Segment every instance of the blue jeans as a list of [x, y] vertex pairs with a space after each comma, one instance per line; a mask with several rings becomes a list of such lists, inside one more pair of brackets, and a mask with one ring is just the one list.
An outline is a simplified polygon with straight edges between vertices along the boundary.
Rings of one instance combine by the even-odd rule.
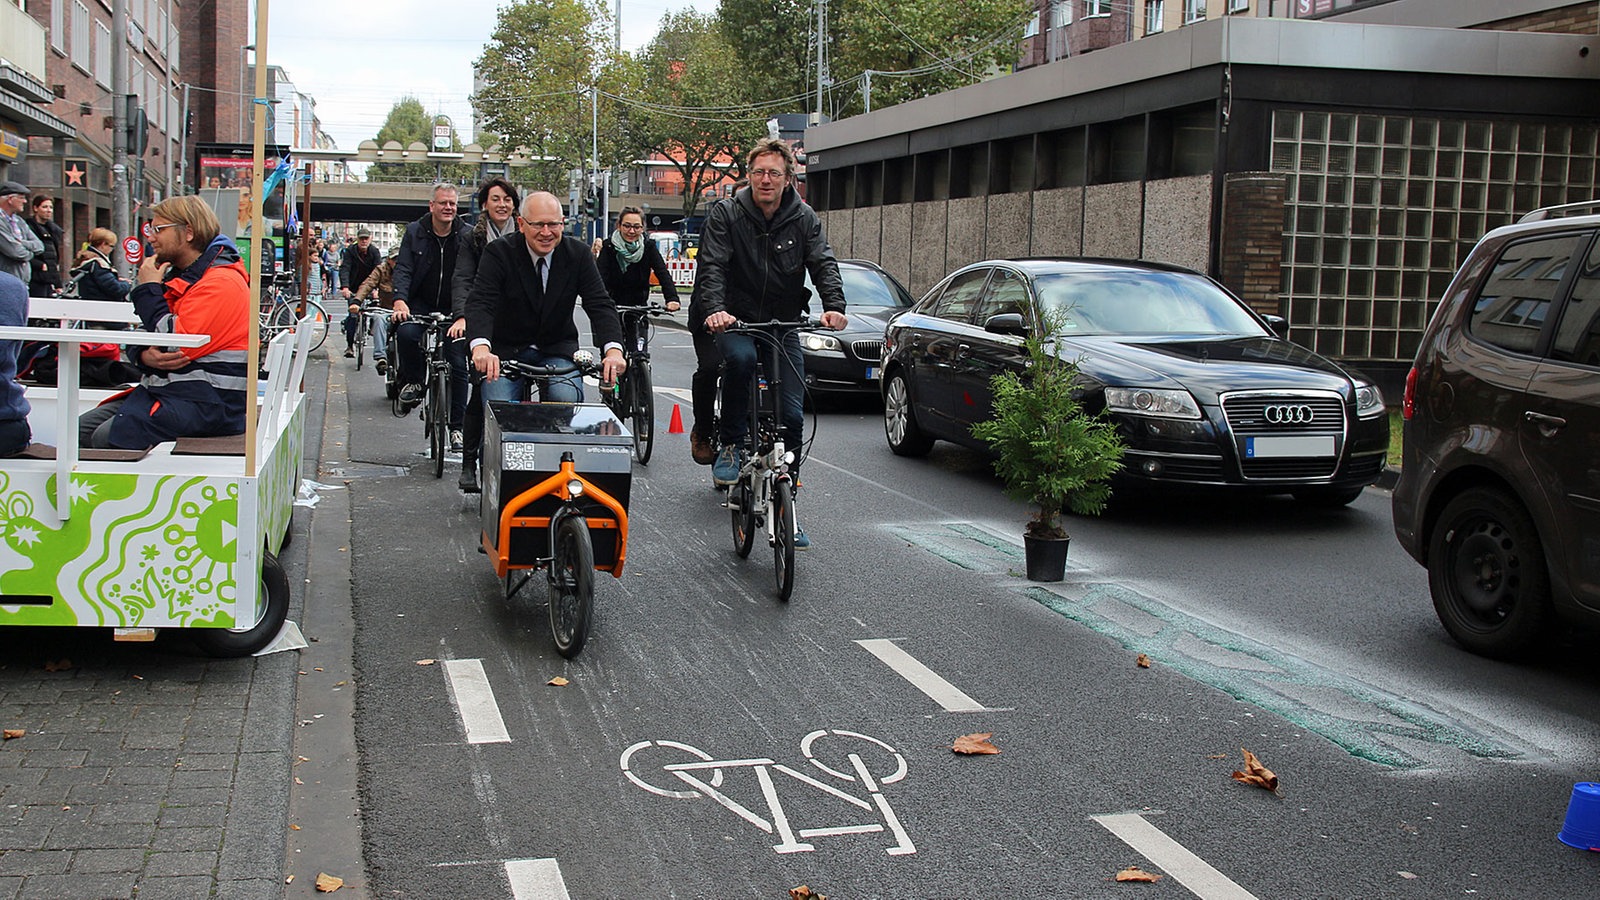
[[[721, 333], [715, 339], [723, 358], [721, 385], [722, 406], [719, 427], [721, 441], [725, 444], [736, 444], [743, 441], [749, 431], [750, 380], [760, 354], [767, 359], [770, 380], [772, 347], [749, 334]], [[797, 332], [790, 331], [783, 339], [779, 365], [783, 366], [779, 402], [780, 429], [786, 447], [798, 456], [803, 435], [804, 362]]]
[[[536, 385], [521, 380], [503, 376], [493, 381], [484, 381], [481, 393], [485, 401], [520, 402], [530, 397]], [[568, 375], [551, 378], [540, 397], [543, 402], [579, 403], [583, 401], [584, 393], [581, 375], [575, 371]], [[537, 348], [529, 346], [511, 357], [528, 365], [546, 365], [571, 362], [571, 357], [544, 353]]]

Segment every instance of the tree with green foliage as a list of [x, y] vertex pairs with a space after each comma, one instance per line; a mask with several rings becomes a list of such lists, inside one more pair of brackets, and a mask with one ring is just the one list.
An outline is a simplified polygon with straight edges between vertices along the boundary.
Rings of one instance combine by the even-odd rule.
[[[877, 73], [871, 79], [872, 105], [875, 109], [974, 83], [998, 71], [1008, 71], [1016, 63], [1021, 32], [1034, 8], [1028, 0], [964, 0], [959, 4], [942, 0], [828, 0], [825, 54], [832, 87], [825, 89], [824, 112], [836, 118], [863, 110], [861, 74], [869, 69]], [[740, 60], [752, 100], [759, 104], [787, 99], [787, 111], [814, 110], [816, 81], [815, 0], [720, 0], [718, 25]]]
[[658, 34], [637, 58], [632, 91], [623, 99], [629, 140], [641, 151], [639, 155], [659, 154], [669, 160], [684, 180], [683, 215], [694, 216], [704, 189], [723, 177], [717, 161], [737, 160], [742, 146], [765, 132], [765, 115], [738, 103], [746, 91], [736, 57], [711, 17], [688, 11], [664, 16]]
[[[626, 66], [613, 54], [609, 18], [605, 5], [587, 0], [514, 0], [499, 10], [496, 26], [476, 63], [483, 87], [472, 101], [485, 129], [500, 136], [503, 152], [526, 151], [536, 159], [520, 180], [564, 196], [569, 171], [590, 167], [592, 152], [592, 88], [615, 95], [626, 79]], [[612, 165], [626, 157], [615, 105], [602, 102], [599, 117], [599, 166]]]
[[[396, 141], [404, 148], [418, 141], [431, 149], [434, 117], [428, 113], [419, 99], [408, 95], [395, 103], [375, 138], [381, 148], [388, 141]], [[390, 162], [376, 163], [369, 167], [367, 175], [369, 182], [431, 182], [440, 178], [458, 184], [472, 184], [477, 175], [476, 169], [471, 165], [452, 163], [441, 166], [425, 160], [414, 162]], [[453, 133], [451, 152], [461, 152], [461, 143]]]

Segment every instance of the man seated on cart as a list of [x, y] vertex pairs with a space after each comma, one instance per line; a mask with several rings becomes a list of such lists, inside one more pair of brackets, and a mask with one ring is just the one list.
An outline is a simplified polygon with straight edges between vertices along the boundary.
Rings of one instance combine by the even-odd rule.
[[129, 347], [131, 358], [143, 374], [140, 384], [127, 394], [91, 410], [79, 419], [82, 446], [140, 450], [181, 437], [230, 435], [244, 432], [248, 396], [249, 294], [246, 272], [233, 241], [221, 232], [215, 213], [198, 195], [171, 197], [151, 208], [151, 251], [137, 271], [137, 286], [129, 293], [144, 330], [156, 333], [209, 335], [211, 341], [198, 348]]
[[[517, 401], [523, 399], [524, 386], [515, 379], [500, 379], [500, 357], [505, 355], [531, 365], [546, 365], [557, 360], [570, 361], [578, 346], [578, 329], [573, 317], [579, 297], [589, 318], [595, 346], [603, 348], [601, 384], [610, 385], [627, 368], [622, 348], [623, 331], [614, 301], [607, 293], [588, 244], [563, 234], [564, 222], [560, 202], [553, 194], [538, 191], [525, 197], [517, 218], [518, 232], [492, 241], [484, 247], [466, 307], [467, 332], [473, 366], [486, 377], [483, 394], [486, 401]], [[550, 380], [544, 402], [582, 402], [582, 380], [576, 373]]]

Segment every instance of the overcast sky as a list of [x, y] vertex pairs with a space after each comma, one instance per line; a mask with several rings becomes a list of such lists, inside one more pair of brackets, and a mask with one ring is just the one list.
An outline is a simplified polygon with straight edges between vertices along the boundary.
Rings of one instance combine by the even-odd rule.
[[[494, 27], [499, 3], [481, 0], [269, 0], [268, 63], [283, 67], [298, 90], [315, 98], [319, 120], [341, 149], [352, 150], [378, 131], [395, 102], [406, 95], [417, 97], [430, 113], [450, 115], [464, 144], [471, 141], [472, 62], [479, 56]], [[718, 0], [621, 0], [622, 48], [635, 52], [654, 36], [664, 13], [690, 8], [714, 13]], [[607, 7], [615, 11], [615, 0], [605, 0]]]

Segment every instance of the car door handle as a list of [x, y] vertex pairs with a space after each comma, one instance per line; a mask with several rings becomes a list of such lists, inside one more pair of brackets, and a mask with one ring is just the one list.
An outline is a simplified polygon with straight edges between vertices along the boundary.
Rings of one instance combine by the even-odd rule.
[[1553, 436], [1568, 423], [1565, 418], [1538, 413], [1530, 410], [1524, 413], [1525, 420], [1536, 425], [1541, 435], [1548, 438]]
[[964, 359], [971, 355], [971, 346], [963, 343], [957, 345], [955, 356], [956, 359]]

